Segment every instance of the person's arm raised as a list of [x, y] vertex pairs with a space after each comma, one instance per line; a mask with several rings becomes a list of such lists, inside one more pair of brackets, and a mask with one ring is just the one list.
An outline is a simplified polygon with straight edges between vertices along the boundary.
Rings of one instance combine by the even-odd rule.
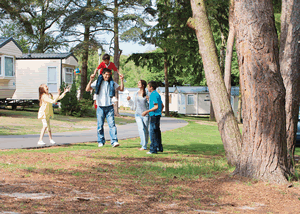
[[120, 91], [124, 91], [124, 76], [120, 76], [121, 81], [120, 86], [116, 89]]
[[88, 92], [93, 90], [93, 88], [91, 86], [93, 79], [94, 81], [95, 75], [96, 74], [92, 74], [90, 77], [90, 80], [86, 87], [86, 91]]

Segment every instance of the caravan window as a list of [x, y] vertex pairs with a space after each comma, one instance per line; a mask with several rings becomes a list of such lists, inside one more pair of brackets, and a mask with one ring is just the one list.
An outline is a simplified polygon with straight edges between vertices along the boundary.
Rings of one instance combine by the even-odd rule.
[[194, 95], [188, 95], [188, 105], [194, 105]]
[[57, 92], [57, 68], [55, 67], [48, 67], [48, 82], [47, 84], [49, 89], [49, 93], [56, 92]]
[[15, 76], [14, 67], [14, 57], [8, 56], [0, 56], [0, 76], [13, 77]]
[[70, 85], [71, 84], [73, 83], [73, 70], [75, 69], [69, 68], [65, 68], [65, 82]]
[[10, 76], [10, 77], [14, 76], [14, 66], [12, 65], [14, 65], [13, 61], [14, 63], [14, 58], [12, 57], [8, 57], [6, 56], [4, 57], [5, 61], [4, 59], [5, 67], [4, 65], [5, 71], [5, 76]]

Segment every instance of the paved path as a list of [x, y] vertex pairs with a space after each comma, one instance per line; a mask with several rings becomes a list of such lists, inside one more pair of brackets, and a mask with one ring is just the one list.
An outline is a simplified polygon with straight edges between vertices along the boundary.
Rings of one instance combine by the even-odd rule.
[[[92, 130], [69, 132], [55, 133], [55, 129], [53, 135], [53, 139], [58, 145], [75, 143], [90, 142], [97, 142], [97, 136], [96, 127]], [[5, 149], [28, 148], [38, 148], [37, 143], [40, 135], [7, 135], [5, 136], [0, 136], [0, 149]], [[139, 136], [137, 127], [136, 123], [131, 123], [124, 125], [117, 125], [118, 139], [125, 139], [137, 137]], [[177, 118], [161, 117], [161, 130], [162, 132], [179, 128], [189, 124], [185, 121]], [[109, 132], [109, 128], [106, 124], [104, 127], [105, 133], [105, 139], [110, 140]], [[48, 134], [45, 134], [43, 140], [47, 145], [45, 146], [50, 146]], [[110, 142], [106, 142], [106, 144], [110, 144]]]

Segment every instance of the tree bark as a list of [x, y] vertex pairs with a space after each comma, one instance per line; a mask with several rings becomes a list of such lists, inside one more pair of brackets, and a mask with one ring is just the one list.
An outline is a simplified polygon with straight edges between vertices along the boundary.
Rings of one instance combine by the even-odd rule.
[[[118, 16], [118, 12], [119, 8], [118, 4], [118, 0], [114, 0], [114, 63], [119, 71], [119, 61], [121, 53], [120, 54], [119, 45], [119, 33], [118, 35], [119, 30], [118, 25], [119, 25]], [[121, 116], [119, 115], [118, 100], [114, 105], [114, 110], [115, 116]], [[114, 76], [113, 78], [116, 83], [119, 83], [119, 76], [117, 72], [114, 72]], [[118, 99], [119, 92], [117, 91], [116, 90], [115, 97]]]
[[[168, 74], [168, 66], [167, 57], [165, 53], [164, 65], [165, 81], [165, 116], [169, 116], [169, 89]], [[166, 54], [166, 49], [165, 52]]]
[[225, 47], [226, 39], [222, 28], [223, 28], [221, 24], [221, 41], [220, 56], [220, 67], [222, 75], [224, 76], [225, 60]]
[[[85, 90], [87, 83], [87, 76], [88, 62], [89, 50], [90, 32], [90, 25], [85, 25], [84, 28], [85, 29], [84, 34], [83, 48], [82, 61], [81, 79], [80, 90], [80, 94], [79, 98], [82, 99], [85, 92]], [[87, 5], [86, 3], [87, 8], [90, 8], [91, 6], [91, 0], [87, 0]]]
[[287, 165], [286, 126], [284, 104], [285, 106], [285, 91], [282, 78], [279, 71], [278, 41], [275, 26], [273, 9], [271, 0], [262, 0], [258, 1], [246, 0], [243, 1], [235, 0], [234, 12], [235, 16], [236, 42], [240, 72], [240, 85], [242, 93], [243, 123], [243, 139], [242, 150], [239, 163], [235, 171], [238, 175], [257, 179], [274, 183], [286, 183], [289, 172]]
[[84, 50], [82, 56], [82, 65], [81, 76], [80, 93], [80, 99], [83, 99], [83, 94], [84, 96], [86, 86], [87, 84], [87, 77], [88, 61], [89, 45], [90, 27], [91, 26], [85, 26], [84, 38], [83, 45]]
[[230, 97], [231, 91], [231, 70], [233, 51], [234, 41], [235, 37], [234, 22], [233, 20], [234, 16], [233, 11], [234, 13], [234, 0], [232, 0], [230, 1], [229, 14], [229, 33], [227, 43], [226, 51], [225, 64], [224, 79], [226, 88], [229, 95]]
[[292, 172], [294, 168], [293, 160], [295, 149], [297, 127], [299, 110], [299, 103], [300, 81], [300, 43], [299, 45], [300, 37], [300, 0], [283, 0], [282, 3], [281, 28], [280, 47], [280, 70], [283, 80], [286, 91], [286, 100], [285, 104], [286, 118], [286, 127], [288, 159], [288, 166]]
[[239, 95], [238, 106], [237, 117], [237, 121], [238, 123], [242, 123], [242, 99], [241, 90], [241, 86], [239, 89]]
[[216, 118], [218, 124], [218, 128], [223, 142], [228, 163], [233, 165], [237, 164], [238, 158], [240, 152], [241, 144], [241, 134], [239, 130], [238, 125], [229, 101], [228, 94], [226, 90], [224, 82], [219, 65], [215, 43], [209, 23], [206, 11], [205, 4], [205, 0], [191, 0], [191, 5], [193, 13], [193, 18], [188, 21], [192, 22], [190, 24], [194, 25], [199, 45], [200, 52], [202, 59], [204, 67], [205, 75], [209, 89], [210, 95], [213, 105]]
[[210, 100], [210, 115], [209, 120], [212, 121], [216, 121], [215, 113], [214, 110], [212, 100]]

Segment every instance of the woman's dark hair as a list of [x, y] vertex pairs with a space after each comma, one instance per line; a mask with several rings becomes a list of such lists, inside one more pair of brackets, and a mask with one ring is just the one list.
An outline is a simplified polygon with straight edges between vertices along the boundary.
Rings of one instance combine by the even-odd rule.
[[157, 87], [157, 83], [155, 81], [151, 81], [149, 82], [148, 83], [149, 87], [152, 87], [155, 91]]
[[144, 80], [140, 80], [141, 83], [143, 87], [143, 97], [145, 97], [146, 96], [146, 92], [147, 82]]
[[105, 53], [102, 57], [102, 60], [108, 60], [106, 59], [110, 60], [110, 55], [106, 54]]

